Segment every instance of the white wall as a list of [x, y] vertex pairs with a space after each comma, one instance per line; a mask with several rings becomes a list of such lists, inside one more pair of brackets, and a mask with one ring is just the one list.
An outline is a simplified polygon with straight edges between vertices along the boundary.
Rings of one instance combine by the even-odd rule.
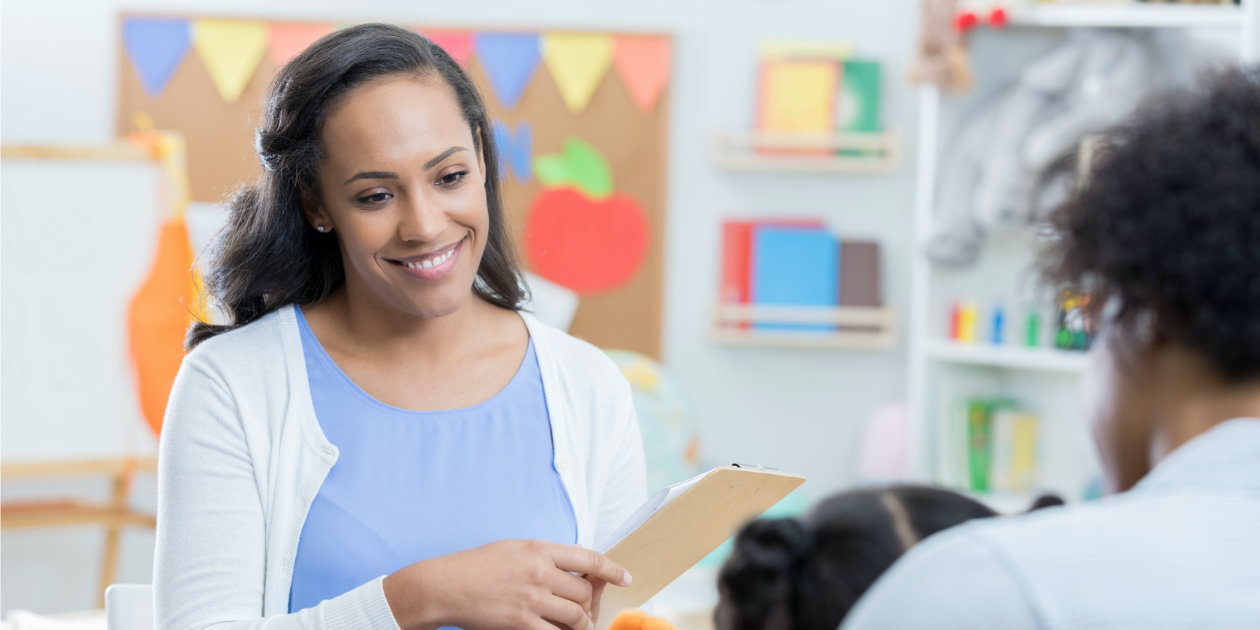
[[[898, 309], [902, 324], [908, 303], [916, 103], [904, 80], [916, 33], [918, 0], [644, 0], [617, 3], [587, 0], [470, 0], [466, 2], [291, 0], [174, 0], [164, 2], [99, 0], [7, 1], [0, 22], [1, 138], [4, 143], [95, 143], [112, 139], [117, 12], [123, 9], [273, 18], [349, 20], [377, 19], [438, 25], [554, 27], [667, 31], [676, 35], [671, 128], [664, 356], [692, 396], [702, 418], [705, 458], [714, 463], [758, 463], [808, 475], [807, 494], [816, 498], [851, 482], [857, 438], [864, 420], [880, 405], [905, 398], [905, 336], [893, 350], [865, 352], [767, 350], [719, 346], [707, 339], [707, 324], [717, 278], [720, 219], [730, 215], [819, 215], [843, 235], [877, 237], [884, 244], [885, 300]], [[730, 174], [714, 169], [708, 154], [714, 130], [748, 128], [752, 118], [758, 43], [766, 39], [843, 40], [886, 65], [885, 125], [902, 132], [905, 166], [892, 175], [853, 177]], [[79, 584], [94, 580], [97, 559], [92, 532], [38, 535], [63, 537], [64, 545], [30, 534], [4, 534], [1, 607], [51, 611], [89, 607], [93, 597], [81, 588], [58, 588], [59, 575], [77, 570]], [[126, 578], [140, 581], [150, 553], [140, 542], [128, 549]], [[22, 489], [5, 485], [6, 497]]]

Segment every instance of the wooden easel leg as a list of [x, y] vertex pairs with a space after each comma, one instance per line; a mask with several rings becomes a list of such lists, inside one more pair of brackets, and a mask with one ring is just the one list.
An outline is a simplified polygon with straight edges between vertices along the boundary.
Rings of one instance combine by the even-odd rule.
[[[104, 608], [104, 590], [114, 583], [117, 566], [121, 524], [120, 519], [114, 519], [107, 525], [105, 545], [101, 576], [101, 583], [98, 595], [98, 608]], [[113, 477], [111, 505], [116, 514], [123, 514], [127, 509], [128, 482], [130, 475], [125, 472]]]

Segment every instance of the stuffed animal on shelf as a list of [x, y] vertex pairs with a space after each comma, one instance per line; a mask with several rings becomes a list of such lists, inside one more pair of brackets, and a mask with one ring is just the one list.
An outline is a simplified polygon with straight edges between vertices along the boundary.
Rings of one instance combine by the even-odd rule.
[[1044, 205], [1064, 198], [1066, 185], [1062, 170], [1050, 168], [1070, 154], [1084, 137], [1120, 123], [1161, 82], [1154, 53], [1145, 41], [1121, 32], [1084, 29], [1071, 32], [1064, 43], [1024, 69], [1018, 83], [966, 122], [943, 165], [933, 233], [927, 246], [928, 257], [938, 264], [965, 266], [974, 263], [986, 233], [1019, 229], [1029, 224]]
[[978, 26], [986, 26], [997, 29], [1006, 27], [1009, 23], [1011, 16], [1011, 12], [1032, 4], [1032, 0], [959, 0], [954, 12], [952, 23], [955, 29], [964, 33]]
[[958, 0], [922, 0], [920, 30], [916, 56], [910, 74], [911, 83], [931, 82], [943, 91], [950, 93], [960, 93], [969, 89], [973, 81], [964, 32], [953, 27], [953, 18]]

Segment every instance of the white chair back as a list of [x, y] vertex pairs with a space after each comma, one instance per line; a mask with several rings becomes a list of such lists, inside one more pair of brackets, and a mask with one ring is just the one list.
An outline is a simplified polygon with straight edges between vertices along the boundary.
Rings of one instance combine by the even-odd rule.
[[105, 601], [107, 630], [154, 630], [153, 605], [153, 589], [151, 585], [131, 584], [115, 584], [108, 587], [105, 592]]

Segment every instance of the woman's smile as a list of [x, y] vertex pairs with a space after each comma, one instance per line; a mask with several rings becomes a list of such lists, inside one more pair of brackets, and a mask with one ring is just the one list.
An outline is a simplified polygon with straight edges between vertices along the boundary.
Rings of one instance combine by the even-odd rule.
[[386, 259], [409, 275], [426, 280], [434, 280], [444, 277], [455, 265], [467, 237], [458, 242], [429, 253], [402, 259]]

